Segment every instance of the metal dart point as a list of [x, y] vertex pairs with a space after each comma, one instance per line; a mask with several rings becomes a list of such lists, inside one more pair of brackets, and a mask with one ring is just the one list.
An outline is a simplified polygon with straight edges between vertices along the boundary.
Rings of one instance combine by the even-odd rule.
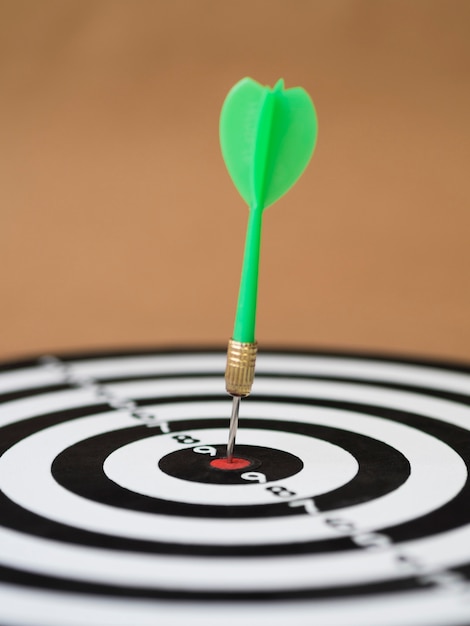
[[240, 396], [234, 396], [233, 399], [231, 416], [230, 421], [229, 434], [227, 448], [227, 454], [226, 454], [228, 462], [232, 462], [234, 454], [235, 443], [238, 425], [238, 421], [241, 398]]
[[241, 398], [249, 395], [251, 391], [254, 379], [257, 348], [257, 342], [241, 342], [230, 339], [227, 352], [227, 362], [225, 376], [226, 390], [233, 397], [232, 410], [230, 421], [229, 434], [227, 449], [227, 458], [229, 462], [233, 459], [235, 443], [238, 425], [238, 421]]

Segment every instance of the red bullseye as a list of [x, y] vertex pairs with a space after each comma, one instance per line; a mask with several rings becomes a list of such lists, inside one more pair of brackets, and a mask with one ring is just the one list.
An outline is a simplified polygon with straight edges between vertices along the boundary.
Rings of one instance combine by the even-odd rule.
[[234, 457], [230, 460], [226, 458], [218, 458], [211, 461], [210, 464], [213, 467], [220, 470], [238, 470], [246, 468], [250, 466], [252, 462], [246, 459]]

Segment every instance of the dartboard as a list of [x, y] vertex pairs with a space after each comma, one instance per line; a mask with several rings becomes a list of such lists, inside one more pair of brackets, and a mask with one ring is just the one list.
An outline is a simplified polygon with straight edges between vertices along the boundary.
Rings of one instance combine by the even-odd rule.
[[224, 391], [225, 354], [223, 350], [179, 351], [50, 356], [2, 365], [0, 372], [0, 621], [1, 625], [51, 626], [183, 624], [284, 626], [288, 622], [308, 626], [458, 625], [470, 623], [470, 369], [457, 365], [351, 354], [260, 351], [252, 396], [242, 401], [235, 464], [223, 464], [232, 401]]

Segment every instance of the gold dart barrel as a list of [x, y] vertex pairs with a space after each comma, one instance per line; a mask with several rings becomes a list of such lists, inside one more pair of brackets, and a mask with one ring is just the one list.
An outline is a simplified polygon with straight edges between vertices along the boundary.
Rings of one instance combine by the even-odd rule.
[[226, 391], [233, 396], [244, 397], [250, 394], [254, 379], [257, 350], [257, 342], [247, 343], [236, 341], [230, 338], [227, 353], [227, 361], [225, 375]]

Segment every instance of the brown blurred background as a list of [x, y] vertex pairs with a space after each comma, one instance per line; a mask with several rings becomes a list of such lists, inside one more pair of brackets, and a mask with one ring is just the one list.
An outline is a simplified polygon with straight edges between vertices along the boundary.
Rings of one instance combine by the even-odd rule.
[[57, 0], [0, 0], [0, 222], [1, 330], [0, 359], [39, 352], [96, 348], [225, 343], [231, 333], [235, 309], [247, 211], [225, 171], [218, 144], [218, 115], [226, 92], [246, 74], [267, 85], [284, 76], [287, 87], [302, 85], [312, 94], [319, 116], [319, 139], [314, 159], [298, 184], [265, 214], [257, 336], [262, 346], [275, 345], [376, 350], [470, 360], [469, 230], [470, 226], [470, 1], [461, 0], [239, 0], [230, 3], [213, 0]]

